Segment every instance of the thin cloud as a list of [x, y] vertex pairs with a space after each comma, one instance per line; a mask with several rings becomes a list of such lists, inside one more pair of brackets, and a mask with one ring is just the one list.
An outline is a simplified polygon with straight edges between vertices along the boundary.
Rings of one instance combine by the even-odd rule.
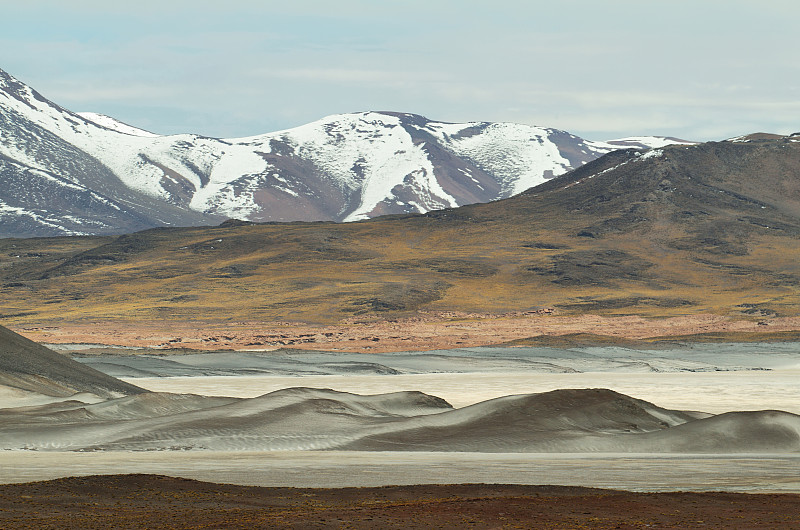
[[296, 126], [330, 114], [371, 109], [413, 112], [448, 121], [512, 121], [560, 128], [598, 139], [636, 134], [670, 134], [698, 140], [734, 136], [750, 129], [783, 131], [800, 121], [800, 55], [793, 53], [800, 3], [779, 0], [763, 5], [737, 0], [678, 3], [675, 9], [665, 10], [661, 4], [634, 1], [546, 3], [411, 0], [402, 3], [344, 0], [335, 3], [307, 0], [279, 4], [246, 0], [230, 3], [144, 0], [134, 5], [85, 0], [66, 3], [44, 0], [30, 3], [17, 2], [3, 11], [6, 29], [0, 39], [0, 66], [65, 107], [106, 113], [157, 132], [195, 132], [212, 136], [246, 136]]

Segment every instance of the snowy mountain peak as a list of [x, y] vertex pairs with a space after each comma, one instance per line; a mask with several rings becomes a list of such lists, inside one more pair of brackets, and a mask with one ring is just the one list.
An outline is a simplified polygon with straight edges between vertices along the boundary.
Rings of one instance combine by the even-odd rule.
[[0, 95], [4, 96], [7, 98], [12, 97], [16, 99], [20, 102], [27, 105], [32, 106], [32, 102], [36, 100], [43, 101], [47, 101], [39, 94], [27, 85], [18, 80], [0, 68]]
[[[30, 229], [5, 232], [44, 235], [56, 233], [113, 233], [142, 227], [215, 222], [225, 218], [265, 221], [323, 220], [354, 221], [391, 213], [415, 213], [508, 197], [618, 149], [662, 146], [665, 139], [629, 138], [606, 142], [587, 141], [565, 131], [521, 124], [480, 122], [446, 123], [407, 113], [376, 111], [332, 115], [299, 127], [245, 138], [217, 139], [188, 134], [160, 136], [97, 113], [73, 113], [51, 102], [31, 88], [0, 70], [0, 183], [6, 186], [0, 194], [0, 220], [8, 227], [11, 219], [50, 219], [49, 223], [23, 222]], [[112, 206], [98, 219], [99, 213], [70, 207], [69, 219], [58, 213], [64, 207], [58, 191], [68, 185], [87, 197], [81, 203], [87, 206], [100, 198]], [[126, 221], [114, 222], [115, 214]]]

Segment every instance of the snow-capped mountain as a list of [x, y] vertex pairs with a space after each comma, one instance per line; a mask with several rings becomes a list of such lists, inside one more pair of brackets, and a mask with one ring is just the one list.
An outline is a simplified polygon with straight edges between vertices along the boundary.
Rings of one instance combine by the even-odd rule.
[[228, 218], [262, 221], [320, 220], [353, 221], [385, 214], [419, 212], [509, 197], [616, 149], [658, 147], [675, 140], [656, 137], [629, 138], [607, 142], [588, 141], [559, 130], [517, 124], [480, 122], [455, 124], [432, 121], [418, 115], [387, 112], [366, 112], [331, 116], [297, 128], [245, 138], [218, 139], [189, 134], [160, 136], [95, 113], [73, 113], [47, 100], [37, 92], [0, 69], [0, 236], [119, 233], [157, 226], [209, 224]]
[[203, 224], [218, 221], [213, 217], [173, 205], [150, 192], [138, 190], [127, 185], [108, 161], [117, 158], [117, 148], [132, 136], [102, 127], [47, 100], [37, 92], [0, 70], [0, 237], [19, 237], [80, 234], [104, 234], [128, 232], [158, 226]]

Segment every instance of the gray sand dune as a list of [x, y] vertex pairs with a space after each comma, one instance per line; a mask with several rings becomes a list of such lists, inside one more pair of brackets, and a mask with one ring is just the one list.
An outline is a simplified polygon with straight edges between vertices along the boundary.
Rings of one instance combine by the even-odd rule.
[[370, 435], [342, 448], [349, 450], [504, 452], [548, 452], [571, 453], [595, 452], [618, 453], [778, 453], [800, 452], [800, 416], [782, 411], [760, 411], [732, 412], [693, 419], [691, 414], [669, 411], [641, 402], [642, 409], [636, 410], [636, 404], [623, 401], [618, 404], [580, 406], [557, 415], [551, 410], [531, 422], [509, 420], [505, 411], [475, 417], [470, 421], [445, 425], [425, 424], [413, 429]]
[[249, 399], [221, 398], [157, 393], [132, 396], [89, 405], [78, 403], [0, 410], [0, 449], [75, 450], [148, 450], [193, 449], [233, 451], [320, 450], [518, 452], [691, 452], [696, 453], [733, 452], [800, 452], [800, 416], [774, 411], [731, 413], [715, 416], [663, 409], [656, 405], [605, 389], [574, 389], [499, 398], [455, 410], [443, 400], [416, 391], [366, 396], [323, 389], [291, 388]]
[[231, 450], [260, 449], [316, 449], [333, 448], [356, 436], [372, 425], [390, 422], [399, 418], [414, 417], [453, 409], [445, 400], [417, 392], [403, 392], [372, 396], [363, 396], [328, 390], [293, 388], [250, 399], [220, 398], [162, 393], [141, 394], [90, 405], [77, 402], [13, 409], [0, 409], [0, 446], [4, 449], [80, 450], [101, 449], [161, 449], [184, 448]]
[[[369, 395], [303, 387], [287, 388], [252, 398], [216, 397], [148, 391], [103, 374], [0, 327], [0, 449], [62, 451], [122, 450], [127, 451], [186, 449], [224, 451], [347, 450], [368, 451], [569, 452], [642, 453], [650, 452], [745, 453], [800, 452], [800, 416], [780, 411], [734, 412], [718, 415], [671, 410], [607, 389], [563, 389], [540, 393], [504, 396], [457, 409], [439, 397], [414, 391]], [[186, 356], [118, 358], [126, 362], [108, 365], [109, 358], [96, 359], [108, 369], [161, 374], [191, 369], [205, 374], [275, 370], [301, 374], [316, 368], [323, 371], [387, 373], [411, 368], [415, 362], [430, 368], [444, 362], [457, 363], [461, 370], [533, 365], [544, 371], [554, 370], [550, 351], [513, 352], [506, 349], [488, 349], [477, 354], [466, 350], [449, 355], [405, 353], [394, 367], [384, 357], [375, 363], [323, 353], [276, 356], [260, 354], [239, 357], [228, 352]], [[603, 351], [566, 352], [560, 366], [574, 370], [598, 362], [613, 369], [650, 370], [657, 366], [703, 369], [712, 365], [699, 359], [684, 359], [685, 352], [668, 359], [661, 351], [658, 358]], [[784, 352], [777, 352], [769, 362], [779, 364], [788, 362]]]
[[718, 452], [723, 453], [759, 453], [800, 452], [800, 416], [782, 411], [767, 410], [730, 412], [714, 416], [704, 420], [690, 423], [665, 431], [649, 433], [638, 440], [632, 440], [627, 449], [635, 452], [643, 448], [657, 452], [696, 453]]
[[[344, 448], [355, 450], [435, 450], [512, 452], [533, 452], [566, 451], [565, 446], [577, 441], [581, 442], [595, 435], [612, 435], [655, 431], [679, 425], [708, 415], [663, 409], [652, 404], [606, 389], [565, 389], [542, 393], [502, 397], [479, 403], [433, 418], [417, 418], [392, 432], [385, 432], [365, 437]], [[589, 445], [584, 450], [593, 450], [595, 446]]]
[[0, 325], [0, 387], [5, 387], [4, 395], [10, 397], [15, 394], [21, 399], [31, 399], [37, 396], [68, 397], [78, 393], [86, 393], [102, 397], [117, 397], [122, 395], [139, 394], [147, 391], [132, 384], [124, 382], [51, 350], [5, 328]]
[[117, 440], [127, 438], [162, 425], [168, 425], [195, 411], [212, 411], [221, 406], [240, 401], [240, 399], [164, 393], [145, 393], [88, 404], [73, 400], [30, 407], [0, 409], [0, 447], [18, 449], [55, 450], [81, 450], [94, 449], [97, 443], [113, 444]]
[[213, 397], [184, 394], [161, 393], [153, 392], [102, 401], [89, 404], [76, 400], [70, 400], [36, 406], [0, 409], [0, 417], [7, 421], [25, 421], [38, 424], [89, 421], [118, 421], [138, 419], [146, 419], [183, 414], [198, 410], [205, 410], [242, 401], [242, 398]]

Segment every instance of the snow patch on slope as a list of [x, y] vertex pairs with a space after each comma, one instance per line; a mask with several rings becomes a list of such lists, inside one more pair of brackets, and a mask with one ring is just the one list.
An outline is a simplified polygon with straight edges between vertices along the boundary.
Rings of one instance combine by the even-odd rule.
[[[424, 128], [434, 135], [455, 154], [468, 159], [483, 170], [491, 173], [500, 179], [503, 191], [502, 196], [507, 197], [546, 181], [548, 176], [553, 177], [564, 173], [572, 168], [569, 160], [562, 156], [556, 144], [549, 139], [550, 130], [545, 128], [509, 123], [484, 123], [450, 124], [431, 122]], [[481, 130], [476, 134], [470, 134], [468, 129]]]
[[421, 193], [421, 211], [458, 206], [456, 200], [442, 188], [437, 179], [431, 162], [423, 144], [415, 145], [411, 136], [402, 126], [400, 119], [396, 116], [374, 112], [333, 115], [303, 126], [271, 134], [228, 141], [258, 146], [268, 146], [271, 141], [278, 141], [289, 147], [298, 157], [311, 162], [338, 188], [348, 193], [360, 192], [360, 203], [344, 217], [344, 222], [369, 218], [372, 211], [382, 202], [394, 198], [392, 191], [396, 186], [411, 185]]
[[641, 155], [638, 159], [640, 161], [654, 158], [658, 158], [664, 155], [664, 151], [660, 149], [655, 149], [648, 151]]
[[[39, 225], [45, 226], [65, 236], [72, 236], [91, 235], [91, 233], [82, 231], [72, 230], [67, 228], [59, 222], [59, 219], [46, 212], [39, 212], [32, 210], [10, 205], [0, 199], [0, 223], [11, 222], [16, 222], [22, 217], [27, 217], [33, 222]], [[68, 218], [72, 216], [62, 216]]]

